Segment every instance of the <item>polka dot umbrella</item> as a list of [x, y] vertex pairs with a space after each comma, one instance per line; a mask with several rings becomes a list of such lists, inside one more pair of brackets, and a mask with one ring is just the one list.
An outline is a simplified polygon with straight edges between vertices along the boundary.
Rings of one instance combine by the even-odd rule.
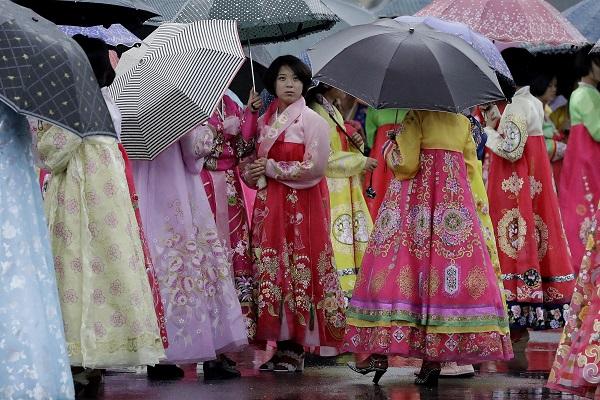
[[86, 55], [78, 44], [59, 30], [57, 26], [30, 10], [8, 1], [0, 1], [0, 99], [16, 111], [40, 119], [69, 130], [82, 137], [98, 134], [116, 137], [112, 121], [99, 87]]
[[156, 25], [166, 21], [187, 23], [203, 19], [237, 19], [240, 38], [243, 43], [250, 41], [254, 44], [285, 41], [293, 39], [315, 32], [329, 29], [338, 21], [338, 17], [320, 0], [144, 0], [147, 4], [160, 11], [161, 17], [150, 19], [147, 24]]

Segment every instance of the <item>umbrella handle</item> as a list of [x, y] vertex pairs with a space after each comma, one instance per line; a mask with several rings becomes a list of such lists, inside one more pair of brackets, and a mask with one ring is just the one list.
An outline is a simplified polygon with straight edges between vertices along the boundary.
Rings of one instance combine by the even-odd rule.
[[252, 83], [252, 88], [254, 92], [256, 92], [255, 77], [254, 69], [253, 65], [253, 61], [251, 45], [249, 38], [248, 40], [248, 45], [250, 64], [251, 73]]

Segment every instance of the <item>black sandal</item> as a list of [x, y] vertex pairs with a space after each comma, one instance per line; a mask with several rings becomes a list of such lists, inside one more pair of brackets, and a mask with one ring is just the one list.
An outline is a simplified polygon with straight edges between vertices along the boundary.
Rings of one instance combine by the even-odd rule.
[[388, 361], [386, 356], [371, 355], [369, 358], [369, 366], [361, 368], [357, 366], [356, 363], [347, 363], [347, 366], [352, 370], [363, 375], [366, 375], [372, 372], [375, 372], [375, 375], [373, 379], [373, 383], [377, 385], [382, 376], [384, 375], [388, 368]]

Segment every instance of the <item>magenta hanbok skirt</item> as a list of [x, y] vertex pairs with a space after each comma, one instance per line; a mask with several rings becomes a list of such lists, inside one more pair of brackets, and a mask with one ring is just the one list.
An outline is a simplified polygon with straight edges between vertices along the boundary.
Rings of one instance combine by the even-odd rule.
[[433, 361], [455, 361], [467, 364], [490, 360], [507, 360], [513, 356], [508, 330], [508, 322], [496, 275], [487, 251], [470, 187], [463, 154], [447, 150], [421, 149], [420, 172], [411, 180], [392, 180], [378, 214], [347, 313], [348, 326], [343, 350], [355, 353], [397, 355]]

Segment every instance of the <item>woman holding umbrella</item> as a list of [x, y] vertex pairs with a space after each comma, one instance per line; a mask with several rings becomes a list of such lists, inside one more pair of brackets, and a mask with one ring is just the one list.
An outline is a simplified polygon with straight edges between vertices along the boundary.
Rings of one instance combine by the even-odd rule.
[[529, 329], [553, 329], [562, 327], [564, 323], [563, 313], [569, 302], [575, 282], [575, 278], [565, 238], [550, 166], [543, 134], [544, 112], [542, 102], [530, 93], [532, 56], [527, 50], [511, 48], [503, 52], [518, 88], [510, 104], [505, 109], [497, 129], [492, 128], [497, 124], [497, 110], [489, 109], [485, 113], [488, 137], [487, 147], [492, 151], [488, 185], [488, 193], [490, 200], [490, 212], [496, 233], [511, 326], [511, 337], [521, 357], [527, 343]]
[[544, 109], [544, 121], [543, 126], [544, 138], [549, 159], [551, 163], [555, 185], [559, 187], [562, 162], [565, 153], [567, 149], [567, 142], [550, 117], [552, 110], [549, 104], [555, 100], [557, 95], [557, 76], [549, 71], [545, 71], [538, 74], [533, 80], [531, 86], [531, 94], [537, 97], [543, 103]]
[[252, 276], [253, 268], [247, 214], [238, 168], [239, 160], [254, 152], [255, 138], [254, 136], [257, 113], [263, 104], [257, 92], [251, 91], [245, 112], [229, 95], [225, 94], [208, 122], [214, 136], [211, 152], [205, 157], [204, 166], [200, 174], [213, 213], [220, 238], [231, 253], [235, 283], [239, 299], [243, 309], [250, 339], [254, 336], [255, 329], [252, 318], [248, 315], [251, 311], [250, 306], [252, 302]]
[[265, 86], [276, 98], [258, 122], [258, 146], [255, 160], [246, 165], [244, 176], [249, 186], [258, 188], [253, 217], [253, 245], [256, 258], [256, 340], [261, 341], [277, 341], [278, 351], [272, 359], [259, 367], [263, 371], [290, 372], [303, 370], [304, 347], [322, 346], [339, 347], [345, 329], [344, 303], [337, 272], [333, 264], [333, 256], [329, 233], [329, 198], [325, 175], [329, 153], [329, 126], [325, 120], [305, 105], [304, 96], [311, 82], [311, 72], [301, 60], [292, 56], [281, 56], [274, 60], [265, 74]]
[[[404, 120], [404, 130], [388, 141], [384, 150], [386, 160], [395, 177], [391, 182], [379, 212], [347, 314], [348, 324], [344, 349], [369, 356], [349, 367], [364, 375], [374, 371], [376, 384], [387, 369], [387, 354], [421, 358], [425, 361], [414, 383], [421, 385], [436, 385], [442, 362], [476, 363], [487, 360], [506, 360], [512, 357], [504, 306], [495, 273], [481, 228], [469, 181], [470, 169], [478, 164], [469, 119], [457, 114], [423, 111], [410, 111]], [[463, 318], [457, 318], [457, 309]]]
[[351, 298], [356, 278], [356, 273], [360, 267], [366, 246], [373, 224], [363, 193], [360, 175], [364, 172], [372, 172], [377, 166], [377, 160], [363, 155], [364, 144], [362, 137], [352, 125], [345, 123], [341, 113], [335, 105], [347, 95], [343, 91], [320, 82], [317, 87], [311, 89], [309, 93], [309, 106], [328, 122], [331, 146], [326, 175], [330, 195], [331, 217], [331, 231], [330, 235], [338, 274], [340, 278], [341, 286], [347, 301]]
[[569, 106], [571, 119], [571, 125], [569, 145], [563, 164], [563, 170], [566, 177], [573, 177], [561, 181], [560, 190], [560, 210], [565, 222], [565, 229], [571, 252], [573, 265], [576, 269], [580, 265], [591, 224], [595, 206], [600, 200], [600, 170], [597, 163], [600, 158], [600, 93], [597, 88], [600, 81], [600, 54], [587, 54], [588, 47], [578, 55], [576, 62], [577, 71], [580, 77], [579, 87], [572, 93]]

